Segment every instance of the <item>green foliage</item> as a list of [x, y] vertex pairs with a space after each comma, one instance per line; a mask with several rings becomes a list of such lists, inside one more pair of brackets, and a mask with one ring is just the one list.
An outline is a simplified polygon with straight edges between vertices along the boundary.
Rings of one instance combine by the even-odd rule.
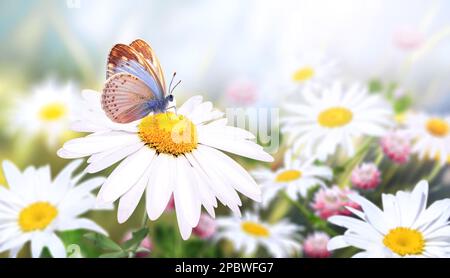
[[398, 114], [402, 113], [406, 111], [412, 106], [413, 100], [411, 96], [407, 94], [399, 97], [395, 97], [395, 92], [398, 88], [398, 85], [394, 82], [392, 82], [385, 84], [379, 79], [373, 79], [368, 83], [369, 93], [382, 93], [387, 100], [391, 102], [395, 113]]
[[88, 241], [84, 240], [84, 236], [86, 232], [85, 230], [80, 229], [78, 230], [66, 231], [59, 234], [59, 236], [63, 242], [67, 249], [68, 255], [67, 253], [68, 256], [75, 255], [71, 252], [74, 250], [69, 250], [71, 245], [75, 245], [79, 247], [80, 254], [84, 257], [98, 257], [100, 254], [100, 250], [88, 242]]
[[411, 107], [413, 101], [411, 97], [412, 96], [406, 95], [404, 96], [403, 96], [394, 101], [394, 105], [393, 105], [395, 113], [397, 114], [402, 113], [406, 111]]
[[368, 88], [370, 93], [377, 93], [382, 91], [383, 89], [383, 85], [381, 81], [377, 79], [373, 79], [369, 81]]
[[152, 256], [156, 257], [173, 258], [173, 257], [182, 258], [196, 257], [201, 258], [211, 257], [211, 258], [224, 256], [219, 249], [208, 240], [203, 240], [193, 236], [188, 240], [185, 241], [181, 239], [179, 232], [176, 227], [168, 225], [159, 225], [154, 227], [152, 235], [152, 239], [155, 244], [155, 248], [152, 253]]
[[132, 233], [132, 238], [126, 241], [121, 245], [118, 244], [106, 236], [101, 234], [95, 233], [88, 233], [83, 236], [95, 245], [98, 249], [106, 251], [98, 257], [103, 258], [115, 258], [134, 257], [137, 252], [148, 252], [150, 251], [140, 247], [141, 242], [145, 239], [149, 232], [148, 228], [144, 227], [144, 228]]

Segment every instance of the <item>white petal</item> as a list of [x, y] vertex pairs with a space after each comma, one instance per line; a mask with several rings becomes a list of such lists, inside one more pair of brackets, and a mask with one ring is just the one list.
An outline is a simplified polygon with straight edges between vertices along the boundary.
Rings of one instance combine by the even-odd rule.
[[371, 253], [367, 252], [368, 251], [362, 251], [364, 252], [359, 252], [352, 256], [352, 258], [372, 258]]
[[176, 165], [173, 156], [161, 153], [156, 157], [154, 162], [151, 167], [149, 181], [146, 193], [146, 207], [148, 215], [150, 220], [154, 220], [158, 219], [165, 209], [172, 195], [173, 190], [175, 181], [173, 177]]
[[34, 234], [31, 240], [31, 253], [33, 258], [39, 258], [43, 248], [44, 248], [46, 241], [46, 236], [44, 233], [38, 232]]
[[128, 146], [124, 146], [111, 152], [106, 153], [102, 157], [97, 160], [90, 163], [86, 170], [89, 173], [95, 173], [105, 169], [137, 151], [144, 146], [144, 142], [140, 142]]
[[94, 105], [98, 107], [99, 108], [101, 108], [101, 93], [93, 90], [88, 89], [84, 89], [81, 93], [82, 94], [82, 98], [87, 101], [90, 105]]
[[174, 198], [177, 217], [183, 217], [188, 224], [192, 227], [196, 227], [199, 221], [201, 210], [201, 205], [198, 192], [197, 191], [196, 180], [191, 177], [192, 173], [192, 166], [188, 162], [184, 156], [180, 156], [175, 159], [176, 163], [176, 174], [174, 184]]
[[242, 204], [237, 193], [227, 181], [227, 180], [220, 171], [220, 170], [215, 168], [214, 164], [211, 164], [210, 161], [199, 152], [195, 150], [192, 154], [192, 160], [190, 160], [191, 164], [204, 174], [204, 180], [207, 180], [210, 188], [221, 202], [225, 205], [230, 207], [236, 214], [240, 214], [239, 207]]
[[77, 186], [71, 189], [70, 194], [71, 198], [81, 198], [84, 196], [88, 195], [94, 190], [101, 186], [106, 180], [104, 177], [93, 177], [95, 178], [88, 179], [83, 182]]
[[3, 162], [3, 172], [6, 179], [8, 183], [8, 187], [12, 190], [14, 191], [17, 187], [21, 186], [24, 182], [22, 175], [19, 169], [11, 162], [7, 160], [6, 160], [4, 161]]
[[237, 163], [229, 157], [221, 152], [215, 149], [205, 146], [198, 146], [198, 151], [200, 152], [211, 161], [215, 161], [220, 169], [225, 173], [227, 173], [226, 178], [228, 178], [233, 187], [240, 192], [250, 198], [256, 201], [261, 201], [261, 190], [253, 179], [244, 168]]
[[368, 222], [376, 228], [379, 232], [383, 234], [387, 234], [389, 228], [386, 224], [383, 219], [383, 213], [379, 208], [369, 201], [363, 197], [357, 194], [350, 194], [349, 197], [350, 199], [359, 204], [362, 208], [366, 216]]
[[197, 130], [200, 137], [203, 137], [203, 133], [207, 133], [214, 136], [223, 138], [227, 138], [231, 140], [255, 139], [255, 136], [250, 132], [244, 129], [238, 128], [231, 126], [222, 126], [215, 123], [220, 121], [216, 121], [209, 124], [201, 126], [197, 126]]
[[91, 135], [81, 138], [72, 139], [64, 144], [63, 149], [71, 153], [75, 153], [80, 155], [85, 156], [109, 150], [117, 147], [122, 146], [130, 145], [134, 143], [139, 143], [140, 141], [139, 137], [135, 133], [121, 132], [107, 132], [100, 135]]
[[204, 133], [199, 134], [199, 143], [219, 149], [242, 156], [250, 158], [267, 162], [273, 162], [273, 157], [264, 151], [262, 147], [255, 143], [251, 141], [245, 140], [233, 140], [212, 134]]
[[107, 231], [93, 221], [89, 219], [85, 218], [77, 218], [66, 222], [62, 225], [60, 226], [59, 230], [63, 231], [70, 230], [83, 229], [97, 232], [104, 235], [108, 235]]
[[114, 201], [126, 192], [141, 178], [155, 154], [155, 151], [149, 148], [141, 148], [141, 149], [121, 162], [108, 178], [100, 190], [98, 197], [98, 202], [112, 202]]
[[423, 180], [418, 183], [414, 189], [411, 194], [411, 199], [410, 201], [411, 205], [410, 209], [411, 209], [411, 221], [409, 226], [411, 226], [418, 218], [421, 214], [426, 208], [428, 196], [428, 182], [424, 180]]
[[330, 239], [327, 245], [327, 249], [330, 251], [343, 248], [350, 246], [349, 245], [345, 240], [344, 236], [337, 236]]
[[439, 227], [444, 224], [448, 221], [447, 215], [450, 208], [450, 199], [445, 199], [434, 202], [430, 205], [420, 216], [411, 228], [419, 229], [427, 233], [429, 228]]
[[26, 233], [12, 239], [8, 241], [3, 244], [0, 244], [0, 253], [5, 252], [3, 251], [14, 249], [20, 246], [23, 246], [31, 237], [30, 233]]
[[20, 251], [23, 247], [23, 245], [22, 245], [15, 247], [10, 250], [9, 254], [9, 258], [17, 258], [17, 256]]
[[188, 223], [187, 223], [185, 218], [177, 215], [177, 221], [180, 233], [183, 239], [184, 240], [190, 239], [189, 238], [192, 232], [192, 226]]
[[67, 190], [71, 183], [70, 183], [73, 172], [79, 167], [83, 160], [79, 159], [71, 162], [64, 167], [59, 173], [54, 180], [53, 184], [55, 184], [57, 188], [58, 187], [62, 187]]
[[86, 156], [86, 154], [78, 153], [69, 151], [65, 149], [61, 148], [57, 151], [57, 156], [58, 156], [65, 159], [71, 159], [78, 158]]
[[[145, 189], [148, 185], [151, 166], [149, 166], [138, 182], [127, 192], [121, 197], [119, 202], [118, 209], [118, 222], [123, 223], [128, 220], [128, 219], [132, 214], [136, 208], [143, 194]], [[156, 158], [154, 158], [151, 164], [154, 164]]]
[[362, 235], [350, 233], [346, 233], [344, 236], [345, 240], [348, 244], [363, 250], [369, 250], [379, 248], [381, 240], [374, 241], [374, 239], [369, 236], [369, 237]]
[[48, 248], [53, 258], [65, 258], [66, 256], [66, 251], [63, 242], [53, 233], [51, 234], [50, 234], [46, 240], [46, 245]]
[[215, 213], [214, 208], [217, 207], [217, 202], [215, 196], [213, 192], [210, 188], [207, 183], [208, 179], [203, 176], [202, 173], [200, 173], [196, 167], [193, 167], [194, 175], [196, 179], [197, 187], [199, 192], [199, 196], [202, 204], [210, 215], [214, 218], [215, 217]]
[[193, 111], [195, 107], [201, 103], [203, 98], [199, 95], [189, 98], [185, 103], [184, 101], [183, 105], [178, 109], [178, 113], [184, 115], [189, 116], [189, 114]]
[[380, 240], [382, 235], [369, 224], [365, 222], [355, 218], [351, 217], [336, 215], [337, 216], [333, 216], [328, 219], [329, 222], [339, 226], [344, 227], [348, 229], [353, 233], [366, 236], [370, 239], [367, 241], [378, 241]]

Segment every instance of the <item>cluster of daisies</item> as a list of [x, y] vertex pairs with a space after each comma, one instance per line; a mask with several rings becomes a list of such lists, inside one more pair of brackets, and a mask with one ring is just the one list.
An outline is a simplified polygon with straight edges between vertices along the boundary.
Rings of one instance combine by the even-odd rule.
[[[38, 88], [32, 98], [40, 101], [30, 106], [30, 100], [19, 101], [20, 111], [28, 111], [16, 119], [30, 125], [24, 130], [30, 134], [45, 133], [50, 148], [62, 140], [66, 141], [57, 152], [58, 157], [74, 160], [52, 179], [49, 166], [37, 168], [30, 166], [21, 171], [10, 161], [2, 162], [6, 185], [0, 188], [0, 252], [8, 251], [13, 258], [28, 242], [32, 257], [40, 257], [46, 249], [54, 257], [67, 257], [66, 248], [59, 236], [61, 232], [82, 229], [109, 235], [102, 227], [84, 216], [91, 210], [111, 210], [117, 203], [117, 223], [126, 223], [144, 198], [146, 217], [153, 221], [172, 210], [175, 214], [179, 233], [185, 241], [192, 236], [214, 243], [211, 248], [218, 248], [224, 244], [232, 244], [236, 256], [307, 257], [324, 258], [336, 255], [359, 257], [448, 257], [450, 253], [450, 199], [436, 201], [427, 206], [429, 184], [446, 165], [450, 157], [450, 117], [409, 111], [401, 115], [393, 109], [392, 100], [382, 93], [370, 91], [365, 85], [344, 83], [337, 81], [337, 62], [317, 59], [294, 65], [284, 80], [286, 99], [281, 106], [282, 118], [279, 126], [283, 140], [278, 152], [272, 156], [256, 143], [255, 135], [243, 129], [229, 125], [226, 115], [200, 96], [191, 97], [175, 110], [149, 115], [132, 123], [122, 124], [112, 122], [101, 109], [100, 92], [85, 89], [80, 96], [68, 87], [54, 89], [54, 83]], [[420, 161], [435, 163], [424, 177], [405, 185], [392, 178], [396, 170]], [[228, 154], [260, 162], [246, 169]], [[254, 90], [244, 81], [245, 89], [233, 84], [233, 98], [239, 98], [240, 93]], [[230, 216], [215, 216], [218, 206], [228, 207]], [[65, 140], [69, 125], [74, 134], [85, 133], [81, 137]], [[146, 249], [152, 249], [156, 243], [147, 238], [140, 243]], [[108, 168], [110, 173], [105, 178], [99, 175]], [[247, 103], [254, 98], [244, 98]], [[376, 204], [381, 198], [381, 208]]]

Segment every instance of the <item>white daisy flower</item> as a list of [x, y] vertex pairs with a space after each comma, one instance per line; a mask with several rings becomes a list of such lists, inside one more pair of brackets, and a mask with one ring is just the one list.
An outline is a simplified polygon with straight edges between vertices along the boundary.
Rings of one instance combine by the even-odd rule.
[[218, 149], [243, 156], [264, 161], [273, 161], [272, 157], [263, 151], [262, 147], [253, 142], [254, 136], [243, 129], [227, 126], [227, 121], [221, 112], [214, 110], [211, 102], [202, 102], [202, 96], [192, 97], [177, 110], [177, 114], [170, 112], [151, 115], [130, 124], [117, 124], [110, 121], [101, 109], [100, 93], [84, 90], [83, 94], [89, 111], [85, 113], [85, 118], [75, 123], [75, 130], [94, 133], [88, 136], [68, 141], [57, 154], [64, 158], [72, 158], [89, 156], [87, 172], [94, 173], [103, 170], [124, 159], [106, 180], [98, 195], [99, 202], [112, 202], [120, 198], [118, 210], [118, 220], [121, 224], [128, 219], [136, 207], [141, 197], [146, 189], [146, 207], [149, 218], [154, 221], [162, 214], [173, 193], [179, 229], [184, 240], [190, 236], [193, 227], [198, 225], [202, 204], [212, 217], [217, 204], [216, 198], [237, 214], [241, 202], [236, 190], [256, 201], [260, 201], [260, 189], [246, 170]]
[[99, 177], [90, 179], [78, 184], [82, 174], [72, 177], [74, 171], [81, 164], [81, 160], [76, 160], [69, 164], [52, 180], [49, 166], [39, 168], [27, 167], [24, 172], [20, 172], [14, 164], [8, 161], [3, 161], [3, 169], [9, 188], [0, 186], [0, 253], [10, 249], [10, 256], [15, 257], [25, 243], [31, 242], [31, 251], [32, 257], [39, 257], [44, 247], [47, 247], [53, 257], [66, 257], [66, 251], [63, 243], [55, 232], [79, 229], [90, 230], [107, 235], [106, 231], [89, 219], [78, 217], [91, 210], [100, 209], [112, 209], [111, 205], [100, 208], [95, 208], [95, 196], [90, 192], [97, 188], [104, 182], [104, 178]]
[[216, 235], [216, 240], [226, 239], [232, 242], [236, 250], [242, 252], [246, 255], [251, 255], [257, 250], [258, 246], [263, 246], [269, 254], [279, 258], [292, 256], [301, 252], [301, 246], [300, 242], [301, 238], [299, 233], [303, 228], [293, 224], [286, 220], [282, 220], [275, 224], [269, 224], [261, 221], [257, 215], [252, 213], [246, 212], [242, 218], [234, 216], [228, 217], [218, 217], [216, 223], [219, 230]]
[[351, 195], [350, 198], [361, 206], [362, 211], [348, 207], [359, 219], [347, 216], [334, 216], [328, 219], [332, 223], [347, 229], [344, 235], [333, 237], [328, 244], [328, 249], [332, 250], [352, 246], [365, 250], [353, 256], [356, 257], [450, 257], [450, 226], [448, 221], [450, 214], [450, 198], [434, 202], [426, 209], [428, 193], [428, 181], [421, 180], [411, 192], [398, 191], [396, 195], [382, 194], [383, 211], [366, 199], [358, 195]]
[[70, 83], [62, 85], [53, 80], [48, 80], [32, 89], [31, 95], [18, 100], [11, 119], [13, 123], [11, 126], [13, 132], [23, 131], [28, 136], [33, 136], [43, 134], [46, 138], [48, 146], [51, 147], [55, 146], [69, 128], [70, 121], [76, 114], [78, 101], [78, 97], [74, 92], [74, 86]]
[[431, 158], [438, 158], [441, 164], [444, 165], [447, 161], [450, 154], [450, 116], [439, 117], [437, 116], [427, 115], [424, 113], [410, 114], [407, 119], [407, 131], [414, 141], [412, 151], [417, 154], [422, 159], [426, 157]]
[[294, 142], [293, 149], [297, 150], [302, 147], [302, 152], [306, 157], [317, 156], [319, 160], [325, 160], [329, 155], [334, 153], [339, 145], [350, 157], [354, 154], [354, 147], [353, 140], [363, 135], [376, 136], [380, 136], [384, 134], [389, 126], [393, 123], [392, 117], [392, 108], [378, 95], [369, 95], [366, 88], [360, 86], [356, 84], [344, 89], [340, 83], [334, 83], [331, 87], [327, 88], [321, 95], [314, 94], [308, 91], [303, 94], [303, 99], [300, 103], [290, 104], [285, 104], [286, 109], [294, 115], [282, 118], [283, 127], [281, 131], [288, 132], [290, 143]]
[[325, 186], [324, 180], [330, 180], [332, 177], [332, 170], [326, 166], [318, 166], [314, 164], [315, 158], [313, 157], [307, 160], [294, 156], [292, 150], [288, 150], [285, 154], [283, 167], [274, 172], [268, 169], [257, 169], [251, 172], [252, 174], [261, 186], [262, 194], [262, 206], [266, 208], [275, 197], [276, 197], [280, 190], [285, 190], [291, 199], [296, 200], [299, 194], [305, 198], [309, 189], [318, 185]]
[[289, 92], [299, 92], [299, 89], [310, 89], [316, 91], [322, 87], [327, 85], [331, 82], [336, 79], [339, 71], [337, 61], [329, 58], [322, 53], [315, 52], [292, 59], [288, 59], [283, 67], [284, 84], [287, 84]]

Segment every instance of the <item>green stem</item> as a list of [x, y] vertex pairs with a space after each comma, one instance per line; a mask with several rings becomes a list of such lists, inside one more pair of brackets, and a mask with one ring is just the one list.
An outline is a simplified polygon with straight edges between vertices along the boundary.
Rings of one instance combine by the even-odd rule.
[[426, 177], [424, 179], [431, 183], [436, 177], [439, 173], [441, 169], [441, 165], [440, 165], [439, 161], [435, 161], [434, 166], [432, 169], [431, 173]]
[[346, 168], [348, 166], [361, 155], [366, 152], [372, 141], [370, 138], [365, 141], [358, 150], [356, 154], [352, 157], [347, 160], [347, 161], [341, 166]]
[[372, 142], [372, 138], [367, 140], [362, 144], [360, 148], [357, 152], [353, 157], [348, 159], [343, 165], [344, 169], [345, 169], [340, 178], [338, 184], [340, 188], [341, 188], [345, 187], [348, 183], [350, 179], [351, 173], [355, 166], [362, 162], [367, 153]]
[[378, 147], [377, 150], [377, 155], [375, 159], [375, 162], [374, 162], [376, 166], [379, 166], [382, 161], [384, 157], [382, 150]]
[[396, 165], [394, 165], [390, 167], [389, 168], [382, 179], [382, 184], [380, 187], [380, 191], [383, 192], [384, 192], [385, 187], [388, 185], [392, 178], [395, 174], [398, 168], [398, 166]]

